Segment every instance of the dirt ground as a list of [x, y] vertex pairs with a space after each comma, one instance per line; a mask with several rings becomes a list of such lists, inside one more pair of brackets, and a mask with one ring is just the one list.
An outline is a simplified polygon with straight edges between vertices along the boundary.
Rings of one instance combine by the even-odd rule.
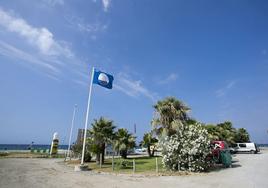
[[61, 162], [64, 159], [40, 159], [4, 158], [0, 159], [0, 187], [3, 188], [24, 188], [61, 187], [79, 187], [102, 188], [106, 187], [113, 188], [125, 187], [142, 188], [157, 188], [163, 187], [167, 188], [176, 187], [191, 188], [195, 187], [202, 188], [227, 188], [232, 187], [255, 188], [268, 188], [268, 150], [264, 150], [259, 154], [237, 154], [234, 158], [233, 168], [222, 169], [208, 173], [204, 173], [191, 175], [177, 176], [156, 176], [150, 177], [139, 175], [124, 175], [100, 174], [89, 171], [85, 172], [74, 172], [73, 168], [66, 166]]

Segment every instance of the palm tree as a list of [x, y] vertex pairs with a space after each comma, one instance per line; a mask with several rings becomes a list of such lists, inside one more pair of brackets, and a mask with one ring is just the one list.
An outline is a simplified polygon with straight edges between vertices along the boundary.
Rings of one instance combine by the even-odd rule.
[[[145, 133], [143, 137], [143, 142], [142, 140], [141, 144], [143, 147], [147, 147], [147, 150], [149, 157], [153, 157], [154, 156], [155, 148], [154, 150], [155, 146], [155, 145], [158, 141], [157, 139], [153, 137], [151, 132], [149, 133]], [[153, 149], [150, 148], [153, 147]]]
[[154, 129], [158, 135], [160, 134], [164, 134], [169, 136], [175, 133], [178, 127], [176, 127], [172, 126], [172, 122], [176, 121], [181, 123], [178, 124], [186, 124], [189, 119], [188, 113], [191, 109], [187, 106], [181, 101], [173, 97], [168, 97], [163, 100], [158, 101], [156, 105], [153, 106], [155, 110], [156, 116], [157, 117], [154, 117], [152, 121], [152, 125], [154, 126]]
[[240, 142], [250, 142], [249, 135], [249, 134], [246, 129], [242, 128], [239, 128], [236, 132], [235, 138], [235, 142], [239, 143]]
[[[99, 163], [102, 159], [102, 163], [104, 162], [105, 148], [108, 143], [112, 143], [112, 141], [114, 138], [114, 132], [115, 126], [113, 125], [113, 121], [108, 120], [102, 117], [98, 120], [95, 119], [93, 124], [92, 122], [92, 129], [89, 131], [90, 137], [88, 140], [89, 144], [90, 142], [90, 147], [92, 151], [96, 154], [96, 162]], [[102, 158], [101, 160], [100, 158], [100, 154], [102, 154]]]
[[127, 151], [135, 147], [135, 137], [130, 133], [129, 133], [127, 129], [125, 129], [121, 128], [120, 130], [119, 128], [115, 135], [114, 148], [119, 154], [120, 152], [121, 157], [125, 159], [127, 158]]
[[217, 124], [219, 135], [219, 140], [223, 140], [227, 142], [230, 145], [235, 143], [235, 137], [236, 129], [233, 127], [231, 122], [229, 121], [225, 121], [225, 122], [218, 124]]
[[245, 128], [242, 128], [236, 129], [233, 127], [231, 122], [227, 121], [225, 121], [225, 122], [214, 125], [212, 124], [204, 125], [204, 127], [207, 131], [209, 134], [210, 140], [212, 141], [217, 140], [221, 140], [225, 141], [230, 145], [231, 145], [238, 142], [248, 142], [250, 141], [249, 137], [250, 138], [249, 134]]
[[211, 141], [220, 140], [220, 132], [219, 127], [216, 126], [212, 124], [207, 124], [209, 125], [204, 125], [204, 127], [207, 131], [209, 135], [209, 137]]

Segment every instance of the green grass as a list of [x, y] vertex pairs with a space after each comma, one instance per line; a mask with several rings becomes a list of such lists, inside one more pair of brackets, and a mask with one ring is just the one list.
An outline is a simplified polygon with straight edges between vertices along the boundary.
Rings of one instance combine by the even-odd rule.
[[[135, 164], [136, 168], [135, 173], [145, 173], [147, 172], [151, 174], [152, 173], [156, 172], [156, 157], [136, 157], [134, 158], [130, 158], [126, 159], [116, 158], [114, 160], [114, 172], [119, 173], [133, 173], [133, 160], [135, 160]], [[112, 172], [112, 159], [106, 159], [104, 163], [103, 165], [102, 163], [102, 168], [99, 167], [101, 166], [97, 164], [93, 161], [89, 163], [87, 163], [90, 169], [98, 171], [107, 172]], [[164, 170], [162, 164], [162, 159], [161, 157], [157, 157], [158, 163], [158, 172], [163, 172]], [[122, 161], [124, 161], [123, 163], [127, 164], [126, 166], [122, 166]]]
[[[115, 158], [114, 161], [114, 170], [112, 170], [112, 159], [106, 159], [102, 165], [102, 168], [99, 167], [101, 166], [94, 161], [92, 161], [84, 164], [89, 166], [88, 167], [88, 168], [96, 172], [118, 173], [119, 174], [133, 174], [133, 159], [135, 159], [136, 168], [135, 173], [135, 174], [148, 175], [155, 175], [159, 176], [159, 175], [163, 176], [167, 175], [168, 176], [175, 176], [188, 175], [193, 173], [178, 171], [172, 171], [164, 169], [162, 163], [162, 157], [157, 157], [158, 163], [158, 174], [156, 171], [156, 157], [149, 157], [143, 156], [145, 157], [137, 156], [132, 156], [127, 159]], [[80, 164], [80, 160], [73, 160], [71, 161], [67, 161], [66, 163], [71, 166], [72, 166]], [[128, 165], [127, 166], [123, 168], [120, 164], [122, 160], [126, 161]]]

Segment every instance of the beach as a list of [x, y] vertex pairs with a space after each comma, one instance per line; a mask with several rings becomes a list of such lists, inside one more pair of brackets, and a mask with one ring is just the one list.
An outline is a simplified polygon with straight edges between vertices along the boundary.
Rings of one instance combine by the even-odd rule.
[[238, 154], [233, 157], [233, 168], [224, 168], [207, 173], [178, 176], [154, 176], [117, 174], [102, 174], [90, 171], [80, 172], [74, 172], [73, 168], [64, 164], [62, 159], [12, 158], [4, 158], [0, 159], [0, 188], [33, 187], [84, 187], [97, 188], [110, 187], [114, 188], [125, 187], [135, 187], [143, 188], [152, 187], [156, 188], [165, 187], [191, 187], [222, 188], [232, 187], [255, 188], [264, 188], [268, 187], [268, 183], [267, 179], [268, 175], [268, 150], [262, 150], [260, 154]]

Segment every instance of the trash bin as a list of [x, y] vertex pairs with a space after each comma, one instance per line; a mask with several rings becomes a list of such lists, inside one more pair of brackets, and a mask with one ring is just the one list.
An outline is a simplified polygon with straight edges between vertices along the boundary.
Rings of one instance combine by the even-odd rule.
[[220, 153], [220, 159], [221, 163], [225, 166], [223, 167], [231, 167], [232, 163], [232, 157], [229, 150], [221, 150]]

